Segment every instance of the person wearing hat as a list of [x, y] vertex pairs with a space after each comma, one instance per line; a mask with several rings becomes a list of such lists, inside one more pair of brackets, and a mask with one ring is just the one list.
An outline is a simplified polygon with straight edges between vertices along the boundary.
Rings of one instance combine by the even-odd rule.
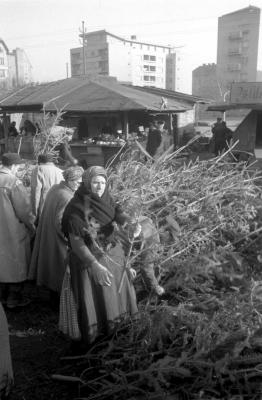
[[25, 163], [17, 153], [5, 153], [2, 157], [2, 167], [0, 170], [0, 213], [1, 217], [0, 232], [0, 282], [1, 290], [0, 297], [1, 301], [7, 304], [7, 307], [12, 308], [25, 305], [28, 301], [24, 300], [22, 294], [23, 286], [23, 282], [27, 280], [28, 269], [31, 254], [30, 247], [30, 239], [34, 232], [33, 218], [31, 213], [30, 200], [25, 188], [20, 180], [15, 176], [20, 163]]
[[37, 285], [44, 286], [50, 290], [52, 299], [58, 297], [53, 293], [60, 294], [62, 282], [65, 271], [65, 261], [67, 253], [67, 242], [61, 230], [61, 221], [64, 210], [67, 204], [71, 199], [82, 180], [83, 168], [79, 166], [72, 166], [63, 171], [63, 181], [51, 187], [47, 194], [37, 229], [36, 235], [29, 271], [29, 279], [36, 279]]
[[31, 202], [32, 210], [35, 220], [36, 227], [42, 212], [46, 196], [49, 190], [52, 186], [61, 182], [63, 178], [62, 170], [54, 164], [54, 156], [50, 153], [46, 153], [38, 155], [38, 165], [33, 169], [31, 177]]

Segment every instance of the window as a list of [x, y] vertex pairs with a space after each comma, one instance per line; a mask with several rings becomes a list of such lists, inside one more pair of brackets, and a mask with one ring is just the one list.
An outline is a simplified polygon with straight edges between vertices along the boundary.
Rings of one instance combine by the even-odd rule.
[[0, 77], [5, 77], [5, 70], [1, 70], [0, 68]]
[[148, 72], [150, 69], [149, 65], [144, 65], [143, 67], [144, 71]]
[[3, 53], [3, 49], [0, 45], [0, 53]]
[[150, 58], [150, 61], [156, 61], [156, 56], [150, 56], [149, 60]]
[[150, 71], [154, 71], [155, 72], [156, 71], [156, 67], [154, 66], [150, 66]]
[[148, 75], [144, 75], [144, 81], [149, 81], [149, 77], [150, 78]]
[[144, 55], [143, 58], [145, 60], [149, 60], [149, 55]]
[[2, 57], [0, 57], [0, 65], [4, 65], [4, 58]]
[[154, 76], [150, 76], [150, 81], [156, 81], [156, 77]]

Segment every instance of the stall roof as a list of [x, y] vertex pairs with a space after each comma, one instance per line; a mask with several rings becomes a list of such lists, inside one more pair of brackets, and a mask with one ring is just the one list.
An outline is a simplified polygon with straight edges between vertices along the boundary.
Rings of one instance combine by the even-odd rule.
[[262, 104], [256, 103], [257, 104], [247, 103], [240, 103], [242, 104], [236, 103], [218, 103], [216, 104], [212, 104], [207, 107], [207, 111], [219, 111], [223, 112], [228, 110], [239, 109], [262, 110]]
[[[63, 109], [66, 112], [105, 112], [138, 110], [163, 112], [184, 112], [192, 108], [192, 104], [198, 101], [195, 97], [161, 89], [159, 93], [151, 88], [144, 88], [121, 84], [114, 78], [108, 77], [101, 77], [91, 78], [83, 76], [70, 78], [49, 83], [26, 87], [13, 92], [0, 98], [0, 109], [4, 112], [32, 112], [41, 111], [44, 107], [46, 111], [55, 111]], [[188, 96], [187, 100], [184, 96]]]

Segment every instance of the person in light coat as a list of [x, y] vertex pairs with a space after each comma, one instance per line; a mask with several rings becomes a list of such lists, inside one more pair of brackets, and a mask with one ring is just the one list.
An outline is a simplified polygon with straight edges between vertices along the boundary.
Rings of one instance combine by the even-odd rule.
[[36, 279], [37, 285], [46, 287], [52, 292], [60, 294], [63, 279], [65, 271], [65, 262], [67, 254], [67, 242], [61, 228], [61, 222], [63, 213], [66, 206], [73, 196], [75, 191], [81, 183], [82, 175], [84, 171], [82, 167], [78, 166], [68, 167], [63, 173], [64, 180], [58, 184], [54, 185], [47, 194], [37, 230], [30, 266], [29, 279]]
[[49, 190], [52, 186], [61, 182], [63, 178], [62, 170], [55, 165], [53, 161], [53, 156], [50, 154], [40, 154], [38, 158], [38, 165], [33, 169], [31, 177], [31, 200], [32, 210], [35, 220], [35, 224], [37, 225], [42, 212], [46, 196]]
[[5, 153], [2, 157], [2, 167], [0, 170], [0, 213], [1, 217], [0, 232], [0, 301], [6, 302], [8, 307], [11, 308], [26, 305], [22, 296], [22, 283], [27, 279], [31, 253], [30, 248], [30, 239], [34, 232], [33, 218], [31, 212], [30, 201], [30, 197], [22, 183], [15, 175], [19, 165], [22, 161], [19, 155], [15, 153]]

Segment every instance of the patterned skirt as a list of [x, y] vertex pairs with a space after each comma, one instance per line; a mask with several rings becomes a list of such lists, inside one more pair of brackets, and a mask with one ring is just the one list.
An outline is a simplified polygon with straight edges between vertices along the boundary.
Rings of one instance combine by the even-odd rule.
[[7, 320], [1, 303], [0, 304], [0, 399], [3, 399], [8, 396], [13, 383], [13, 374], [11, 358], [10, 351], [9, 337]]

